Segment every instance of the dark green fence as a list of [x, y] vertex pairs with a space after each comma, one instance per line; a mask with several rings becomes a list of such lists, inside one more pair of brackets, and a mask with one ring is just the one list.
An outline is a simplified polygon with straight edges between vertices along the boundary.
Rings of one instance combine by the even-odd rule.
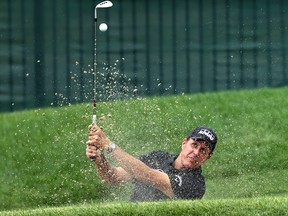
[[[159, 0], [152, 1], [141, 0], [114, 0], [112, 8], [98, 10], [98, 24], [105, 22], [110, 28], [105, 32], [97, 31], [97, 51], [98, 55], [97, 96], [98, 100], [111, 100], [124, 97], [202, 92], [249, 88], [282, 86], [288, 84], [287, 73], [288, 1], [280, 0]], [[0, 0], [0, 111], [10, 111], [45, 106], [57, 106], [70, 103], [87, 102], [92, 100], [92, 80], [94, 41], [94, 8], [99, 2], [88, 0]]]

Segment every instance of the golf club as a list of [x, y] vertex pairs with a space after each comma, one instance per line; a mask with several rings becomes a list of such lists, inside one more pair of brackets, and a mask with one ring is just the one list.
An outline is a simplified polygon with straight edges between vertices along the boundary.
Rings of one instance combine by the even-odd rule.
[[[97, 76], [97, 18], [98, 20], [97, 13], [97, 9], [100, 8], [108, 8], [113, 6], [113, 3], [110, 1], [104, 1], [95, 6], [95, 10], [94, 17], [95, 23], [94, 28], [95, 26], [94, 35], [94, 61], [93, 66], [94, 64], [93, 75], [93, 98], [94, 96], [93, 103], [93, 108], [92, 123], [95, 124], [97, 123], [96, 108], [96, 96], [97, 92], [96, 88]], [[96, 160], [96, 157], [92, 157], [91, 160], [94, 161]]]

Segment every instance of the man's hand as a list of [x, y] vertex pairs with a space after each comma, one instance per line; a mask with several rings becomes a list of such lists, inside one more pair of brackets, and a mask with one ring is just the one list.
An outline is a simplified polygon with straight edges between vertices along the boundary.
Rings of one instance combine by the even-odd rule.
[[88, 158], [89, 159], [93, 158], [98, 159], [100, 159], [101, 154], [102, 156], [103, 150], [100, 149], [95, 146], [91, 145], [87, 145], [86, 151], [86, 155]]
[[[97, 149], [95, 150], [99, 149], [103, 150], [104, 148], [106, 151], [111, 143], [110, 139], [104, 134], [103, 130], [100, 129], [97, 125], [93, 124], [92, 124], [88, 126], [88, 131], [89, 136], [88, 137], [88, 141], [85, 143], [89, 146], [93, 146]], [[86, 154], [88, 157], [87, 153], [87, 149], [86, 152]], [[91, 148], [90, 150], [92, 150]], [[94, 151], [94, 148], [93, 149]]]

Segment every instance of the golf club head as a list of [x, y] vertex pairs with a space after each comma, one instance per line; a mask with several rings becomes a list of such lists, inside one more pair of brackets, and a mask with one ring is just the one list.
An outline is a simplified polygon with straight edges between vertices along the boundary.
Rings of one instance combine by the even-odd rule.
[[113, 6], [113, 3], [110, 1], [104, 1], [102, 2], [97, 5], [96, 4], [95, 11], [95, 16], [94, 17], [96, 22], [97, 20], [97, 8], [108, 8]]
[[106, 8], [114, 6], [112, 5], [114, 4], [110, 1], [104, 1], [100, 3], [95, 7], [98, 8]]

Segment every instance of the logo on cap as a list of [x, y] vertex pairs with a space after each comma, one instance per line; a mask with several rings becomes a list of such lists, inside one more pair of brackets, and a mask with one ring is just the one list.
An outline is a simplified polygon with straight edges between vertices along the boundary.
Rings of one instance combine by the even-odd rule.
[[211, 141], [215, 140], [215, 136], [208, 130], [206, 129], [202, 129], [197, 133], [202, 134], [208, 137]]

